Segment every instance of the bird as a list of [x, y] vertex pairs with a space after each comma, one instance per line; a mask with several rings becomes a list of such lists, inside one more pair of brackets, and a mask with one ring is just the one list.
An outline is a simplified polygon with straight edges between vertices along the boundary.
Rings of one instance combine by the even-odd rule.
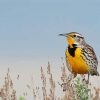
[[85, 39], [82, 34], [75, 32], [68, 32], [70, 33], [58, 34], [61, 36], [67, 37], [66, 38], [68, 45], [67, 50], [66, 48], [65, 54], [66, 64], [68, 69], [74, 76], [75, 78], [77, 75], [78, 74], [82, 74], [80, 75], [88, 74], [88, 82], [89, 80], [89, 75], [93, 75], [92, 76], [94, 75], [99, 76], [99, 72], [97, 71], [98, 61], [96, 55], [92, 46], [91, 46], [87, 43], [86, 43]]

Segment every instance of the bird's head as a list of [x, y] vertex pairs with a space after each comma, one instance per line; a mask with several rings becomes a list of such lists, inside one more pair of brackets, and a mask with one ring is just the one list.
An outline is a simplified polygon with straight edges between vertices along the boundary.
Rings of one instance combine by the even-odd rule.
[[65, 36], [67, 40], [69, 46], [72, 47], [74, 44], [76, 47], [80, 47], [84, 42], [84, 37], [80, 34], [76, 32], [69, 32], [71, 33], [59, 34], [61, 36]]

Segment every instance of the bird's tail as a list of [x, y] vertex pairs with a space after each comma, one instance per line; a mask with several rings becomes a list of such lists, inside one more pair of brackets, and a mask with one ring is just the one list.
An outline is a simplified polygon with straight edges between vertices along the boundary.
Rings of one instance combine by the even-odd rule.
[[99, 72], [97, 70], [96, 76], [100, 76]]
[[99, 72], [98, 71], [94, 71], [91, 73], [92, 76], [97, 75], [95, 76], [100, 76]]

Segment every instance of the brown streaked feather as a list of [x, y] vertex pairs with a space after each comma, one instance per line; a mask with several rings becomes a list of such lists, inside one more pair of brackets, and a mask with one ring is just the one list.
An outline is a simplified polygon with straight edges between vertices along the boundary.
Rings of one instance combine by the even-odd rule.
[[85, 44], [82, 49], [82, 54], [85, 56], [86, 62], [90, 68], [90, 72], [88, 72], [92, 75], [97, 75], [98, 77], [99, 74], [97, 70], [98, 62], [96, 55], [93, 48], [89, 45], [87, 44]]

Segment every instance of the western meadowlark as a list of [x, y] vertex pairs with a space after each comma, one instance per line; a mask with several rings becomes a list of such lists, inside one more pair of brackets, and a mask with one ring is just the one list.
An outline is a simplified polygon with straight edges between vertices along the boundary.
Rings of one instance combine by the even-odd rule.
[[75, 77], [77, 74], [88, 74], [88, 78], [89, 78], [89, 74], [93, 75], [97, 75], [98, 76], [99, 74], [97, 70], [97, 67], [98, 63], [96, 55], [92, 47], [86, 43], [84, 37], [80, 34], [76, 32], [69, 32], [71, 33], [62, 34], [58, 34], [61, 36], [65, 36], [67, 40], [68, 44], [68, 48], [67, 48], [65, 53], [66, 57], [66, 61], [67, 65], [69, 71], [73, 73]]

